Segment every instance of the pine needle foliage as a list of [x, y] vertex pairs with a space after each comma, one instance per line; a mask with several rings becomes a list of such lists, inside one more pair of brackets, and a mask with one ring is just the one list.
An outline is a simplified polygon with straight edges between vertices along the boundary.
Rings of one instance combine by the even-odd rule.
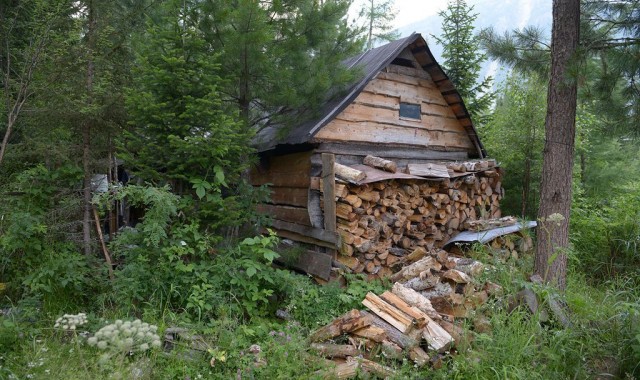
[[491, 106], [495, 95], [491, 92], [492, 81], [491, 76], [480, 80], [481, 64], [487, 60], [486, 55], [480, 51], [480, 37], [474, 34], [474, 28], [473, 24], [479, 14], [473, 12], [474, 7], [467, 4], [465, 0], [451, 0], [446, 10], [439, 13], [443, 20], [442, 25], [443, 32], [441, 36], [432, 36], [438, 44], [443, 45], [443, 66], [448, 76], [452, 81], [465, 102], [468, 111], [476, 124], [481, 125], [487, 121], [487, 112]]

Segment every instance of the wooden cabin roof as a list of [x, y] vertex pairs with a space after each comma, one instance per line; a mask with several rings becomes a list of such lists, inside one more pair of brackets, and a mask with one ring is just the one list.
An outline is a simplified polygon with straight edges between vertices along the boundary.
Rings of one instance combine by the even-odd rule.
[[294, 127], [283, 130], [284, 127], [269, 126], [258, 133], [254, 141], [259, 151], [263, 152], [277, 148], [307, 143], [326, 125], [351, 104], [367, 85], [381, 71], [397, 58], [407, 49], [411, 52], [418, 63], [431, 77], [458, 120], [469, 136], [476, 148], [479, 159], [488, 156], [477, 134], [463, 100], [451, 81], [433, 56], [424, 38], [419, 33], [414, 33], [409, 36], [392, 42], [343, 61], [345, 67], [358, 69], [361, 73], [360, 77], [344, 91], [339, 92], [340, 96], [334, 96], [322, 106], [317, 117]]

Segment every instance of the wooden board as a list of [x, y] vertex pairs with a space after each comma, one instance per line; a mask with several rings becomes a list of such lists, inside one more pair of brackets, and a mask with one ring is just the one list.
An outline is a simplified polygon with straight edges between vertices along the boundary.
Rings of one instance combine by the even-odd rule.
[[364, 90], [375, 93], [400, 97], [402, 96], [417, 99], [425, 102], [446, 105], [448, 105], [439, 89], [409, 85], [395, 81], [385, 79], [378, 77], [367, 84]]
[[330, 277], [332, 266], [332, 256], [324, 253], [305, 250], [301, 252], [296, 252], [295, 257], [293, 251], [282, 250], [278, 252], [282, 255], [276, 261], [287, 266], [294, 268], [328, 281]]
[[[399, 111], [399, 106], [400, 98], [394, 96], [382, 94], [378, 94], [366, 91], [362, 91], [358, 96], [353, 103], [374, 107], [386, 108], [392, 110]], [[456, 117], [451, 108], [447, 105], [422, 102], [421, 103], [422, 112], [426, 114], [436, 115], [456, 119]]]
[[[334, 200], [335, 198], [335, 179], [336, 169], [335, 156], [330, 153], [322, 153], [322, 176], [323, 182], [322, 187], [324, 195], [324, 227], [326, 231], [332, 232], [336, 232], [336, 204]], [[336, 256], [336, 252], [335, 250], [330, 254], [334, 259]]]
[[470, 150], [474, 149], [472, 142], [468, 136], [464, 133], [453, 132], [431, 131], [421, 128], [412, 128], [395, 125], [386, 125], [374, 122], [367, 121], [359, 122], [350, 122], [337, 118], [324, 127], [314, 138], [314, 141], [351, 141], [375, 143], [393, 143], [427, 147], [429, 146], [452, 147]]
[[412, 175], [427, 177], [449, 178], [449, 171], [445, 165], [433, 164], [409, 164], [407, 167], [407, 172]]
[[272, 220], [272, 226], [277, 229], [284, 230], [297, 233], [311, 237], [315, 239], [319, 240], [336, 245], [340, 242], [338, 233], [325, 230], [320, 228], [316, 228], [308, 226], [287, 222], [280, 220]]
[[295, 223], [307, 226], [311, 225], [307, 209], [306, 208], [278, 205], [272, 205], [262, 204], [257, 206], [257, 211], [270, 216], [274, 219], [281, 220], [287, 222]]
[[466, 135], [468, 133], [456, 118], [430, 113], [426, 107], [422, 107], [421, 119], [417, 120], [405, 118], [400, 118], [398, 110], [391, 108], [356, 103], [350, 105], [337, 116], [336, 119], [352, 122], [363, 122], [367, 121], [406, 127], [413, 128], [420, 128], [437, 131], [446, 131], [462, 133]]
[[270, 187], [271, 192], [270, 197], [271, 202], [269, 203], [280, 205], [287, 205], [299, 207], [307, 207], [308, 203], [308, 190], [305, 188], [274, 187], [273, 187]]
[[[365, 156], [369, 154], [393, 160], [397, 159], [418, 160], [445, 160], [460, 161], [467, 160], [469, 156], [466, 150], [454, 151], [441, 151], [426, 149], [422, 147], [384, 145], [369, 143], [356, 143], [322, 142], [315, 151], [316, 153], [329, 152], [342, 155]], [[344, 164], [352, 164], [349, 162], [341, 162]], [[403, 165], [398, 162], [401, 167]]]
[[[332, 249], [336, 248], [334, 244], [330, 243], [320, 240], [298, 233], [284, 230], [280, 230], [275, 228], [272, 228], [280, 238], [289, 239], [295, 241], [315, 245]], [[263, 232], [267, 230], [264, 228]]]
[[249, 175], [251, 184], [255, 186], [269, 184], [279, 187], [308, 188], [311, 165], [310, 161], [311, 151], [308, 152], [304, 152], [272, 157], [266, 159], [265, 165], [252, 168]]

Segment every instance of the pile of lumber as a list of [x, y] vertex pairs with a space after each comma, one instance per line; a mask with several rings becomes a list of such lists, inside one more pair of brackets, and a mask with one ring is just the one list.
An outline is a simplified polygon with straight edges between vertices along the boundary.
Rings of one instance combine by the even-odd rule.
[[[426, 179], [394, 179], [359, 185], [350, 183], [335, 184], [337, 228], [342, 242], [338, 261], [356, 273], [365, 273], [373, 277], [386, 277], [393, 273], [393, 268], [405, 264], [407, 256], [419, 246], [427, 250], [441, 247], [454, 235], [465, 228], [469, 223], [484, 219], [501, 217], [499, 203], [503, 196], [499, 170], [495, 168], [474, 172], [457, 172], [440, 164], [451, 178]], [[477, 163], [448, 164], [459, 170], [475, 169]], [[487, 166], [489, 161], [483, 161]]]
[[352, 310], [310, 334], [310, 342], [319, 355], [334, 361], [336, 365], [331, 375], [337, 378], [351, 378], [357, 369], [370, 372], [380, 377], [393, 376], [393, 369], [376, 362], [379, 358], [403, 360], [406, 356], [419, 366], [439, 363], [443, 356], [462, 340], [469, 339], [455, 321], [472, 316], [471, 311], [486, 301], [489, 297], [500, 292], [499, 285], [488, 283], [478, 287], [473, 281], [484, 269], [480, 262], [467, 258], [455, 257], [442, 250], [432, 250], [416, 261], [406, 266], [390, 277], [395, 283], [391, 290], [378, 295], [369, 292], [362, 303], [369, 311]]

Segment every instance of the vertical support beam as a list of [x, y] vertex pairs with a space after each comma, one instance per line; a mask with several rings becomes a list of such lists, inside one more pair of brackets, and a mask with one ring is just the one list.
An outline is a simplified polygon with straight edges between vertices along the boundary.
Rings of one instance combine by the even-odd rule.
[[[335, 171], [334, 166], [335, 162], [335, 158], [334, 154], [328, 153], [322, 153], [322, 172], [324, 201], [324, 229], [330, 232], [336, 232], [336, 213], [335, 190]], [[335, 249], [332, 253], [334, 259], [336, 256], [336, 252]]]

